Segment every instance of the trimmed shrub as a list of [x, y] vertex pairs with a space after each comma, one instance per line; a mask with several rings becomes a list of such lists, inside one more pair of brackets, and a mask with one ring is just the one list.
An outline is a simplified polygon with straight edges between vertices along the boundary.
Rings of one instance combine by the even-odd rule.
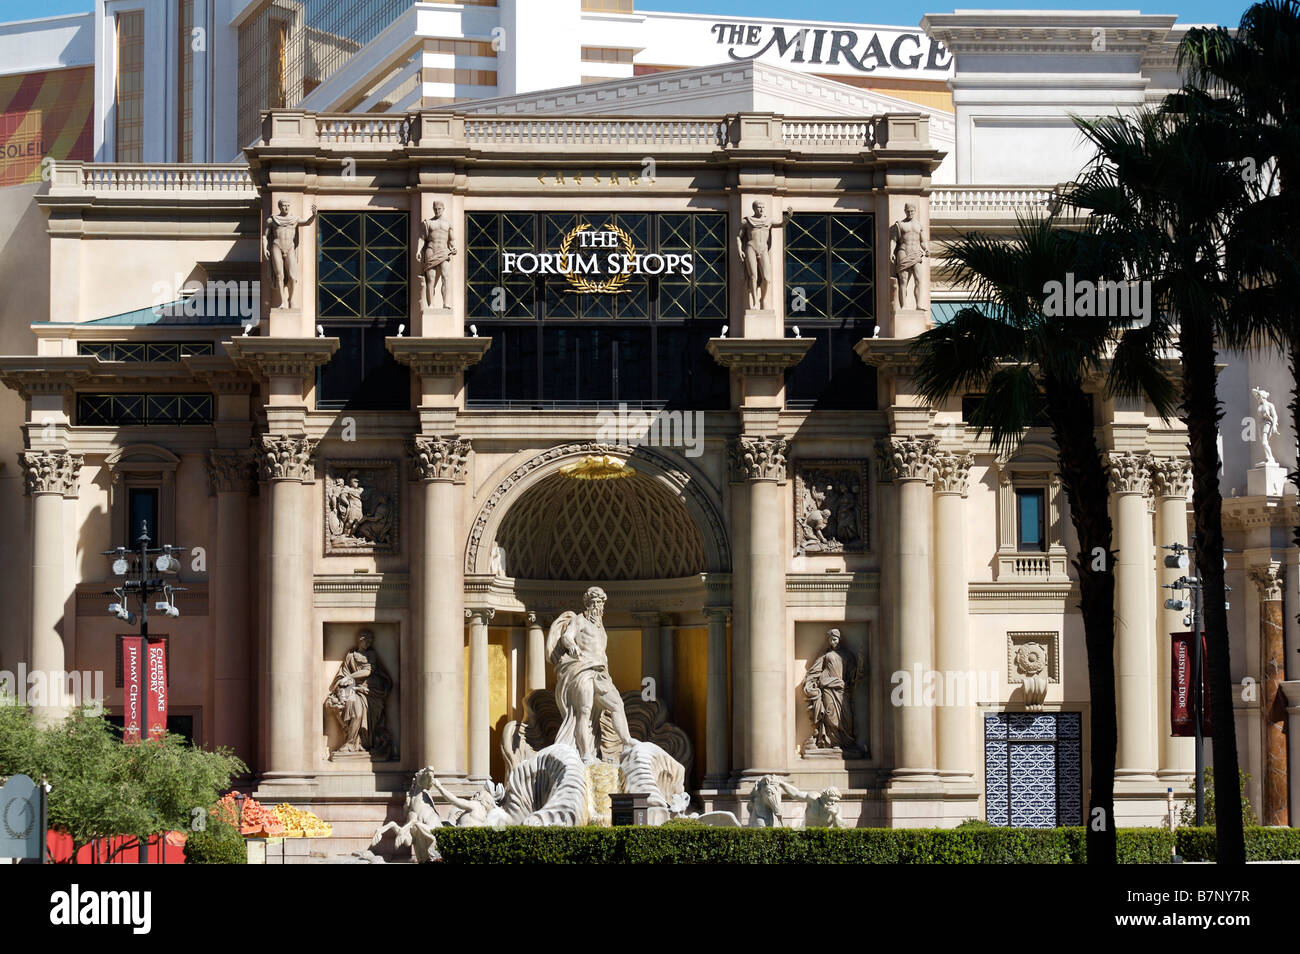
[[[1300, 829], [1250, 826], [1244, 829], [1247, 861], [1259, 861], [1300, 860]], [[1179, 827], [1175, 832], [1178, 851], [1185, 861], [1213, 861], [1217, 859], [1216, 828], [1208, 827]]]
[[246, 842], [237, 829], [214, 816], [209, 816], [205, 830], [189, 833], [185, 846], [186, 864], [247, 864]]
[[[662, 827], [572, 828], [512, 827], [500, 830], [481, 828], [443, 828], [438, 831], [438, 846], [445, 863], [701, 864], [964, 864], [1040, 864], [1081, 863], [1086, 857], [1083, 827], [1047, 829], [972, 827], [956, 829], [749, 829], [670, 824]], [[1173, 841], [1169, 832], [1159, 829], [1122, 829], [1118, 834], [1118, 860], [1127, 863], [1170, 863]]]

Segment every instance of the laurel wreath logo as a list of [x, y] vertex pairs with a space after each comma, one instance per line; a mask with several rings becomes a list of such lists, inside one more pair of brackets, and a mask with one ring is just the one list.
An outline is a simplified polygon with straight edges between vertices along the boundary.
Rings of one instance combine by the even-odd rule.
[[[631, 273], [625, 272], [609, 277], [601, 281], [594, 281], [583, 276], [575, 275], [568, 269], [561, 269], [560, 273], [567, 279], [575, 292], [582, 294], [617, 294], [622, 292], [622, 286], [627, 282]], [[559, 251], [561, 261], [567, 263], [569, 251], [575, 236], [591, 228], [591, 224], [582, 224], [568, 232], [562, 242]], [[618, 235], [627, 256], [634, 256], [636, 252], [632, 237], [624, 230], [609, 222], [603, 229]]]

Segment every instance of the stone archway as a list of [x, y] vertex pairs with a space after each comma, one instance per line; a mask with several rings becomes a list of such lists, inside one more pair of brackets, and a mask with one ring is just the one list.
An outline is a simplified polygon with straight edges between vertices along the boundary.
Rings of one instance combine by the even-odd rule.
[[[475, 518], [466, 549], [464, 569], [467, 575], [491, 573], [491, 554], [502, 533], [511, 514], [536, 487], [544, 492], [537, 500], [551, 499], [562, 492], [562, 484], [586, 484], [586, 489], [569, 489], [565, 496], [585, 493], [615, 506], [628, 517], [640, 520], [644, 528], [619, 538], [638, 541], [642, 547], [671, 557], [674, 566], [697, 564], [684, 573], [727, 573], [731, 566], [730, 546], [721, 512], [721, 495], [700, 472], [678, 459], [656, 449], [604, 444], [592, 441], [560, 445], [515, 464], [488, 495]], [[630, 477], [604, 481], [571, 481], [558, 475], [561, 468], [591, 454], [605, 454], [630, 464], [636, 473]], [[695, 531], [686, 538], [698, 538], [700, 553], [695, 554], [689, 545], [677, 546], [654, 541], [648, 527], [647, 507], [652, 515], [657, 504], [663, 513], [673, 515], [674, 526]], [[557, 527], [561, 539], [581, 539], [577, 526]], [[626, 497], [629, 489], [645, 494], [645, 502], [638, 504]], [[595, 484], [629, 484], [624, 489], [591, 490]], [[624, 560], [615, 579], [634, 579], [638, 576], [620, 575], [633, 567]], [[661, 568], [638, 578], [667, 577]], [[570, 579], [586, 576], [575, 572]], [[511, 567], [510, 576], [519, 576]], [[644, 548], [637, 557], [644, 558]]]

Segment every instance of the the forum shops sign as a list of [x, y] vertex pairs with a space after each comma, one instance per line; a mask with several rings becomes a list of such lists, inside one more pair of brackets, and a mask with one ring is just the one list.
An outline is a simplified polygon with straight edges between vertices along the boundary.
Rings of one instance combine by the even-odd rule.
[[579, 294], [619, 294], [629, 279], [635, 276], [691, 276], [694, 272], [694, 257], [692, 253], [639, 253], [630, 234], [612, 223], [599, 228], [582, 223], [566, 233], [556, 251], [528, 252], [503, 252], [501, 266], [503, 275], [556, 275], [568, 280], [569, 290]]

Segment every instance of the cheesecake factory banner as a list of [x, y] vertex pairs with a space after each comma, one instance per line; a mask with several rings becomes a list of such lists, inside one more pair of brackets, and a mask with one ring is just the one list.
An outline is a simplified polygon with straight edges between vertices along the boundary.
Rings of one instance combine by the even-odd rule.
[[662, 321], [727, 318], [726, 280], [727, 262], [726, 215], [719, 212], [667, 213], [490, 213], [467, 213], [467, 304], [469, 317], [476, 319], [618, 319]]

